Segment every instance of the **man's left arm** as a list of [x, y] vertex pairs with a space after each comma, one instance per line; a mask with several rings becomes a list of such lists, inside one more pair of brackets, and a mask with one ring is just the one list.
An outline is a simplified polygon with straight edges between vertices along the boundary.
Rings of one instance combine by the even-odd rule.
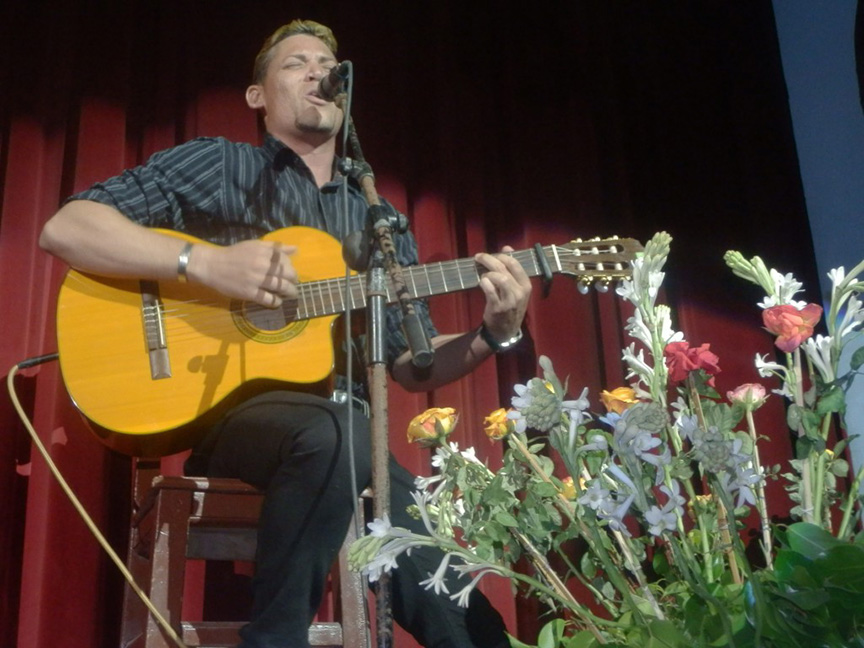
[[435, 352], [435, 361], [429, 370], [418, 370], [412, 365], [409, 352], [404, 353], [393, 363], [392, 376], [404, 389], [417, 392], [435, 389], [467, 375], [496, 351], [484, 338], [489, 338], [494, 343], [503, 343], [519, 336], [532, 289], [531, 282], [520, 263], [509, 254], [513, 249], [505, 247], [502, 255], [478, 254], [474, 259], [487, 270], [482, 276], [479, 284], [484, 293], [486, 301], [483, 318], [484, 336], [478, 328], [461, 334], [443, 335], [436, 336], [432, 341]]

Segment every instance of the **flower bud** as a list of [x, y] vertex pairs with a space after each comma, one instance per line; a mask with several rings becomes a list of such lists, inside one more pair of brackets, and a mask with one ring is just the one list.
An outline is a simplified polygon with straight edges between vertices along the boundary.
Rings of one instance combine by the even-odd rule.
[[731, 391], [727, 392], [727, 398], [731, 403], [741, 405], [748, 411], [754, 411], [760, 407], [766, 401], [766, 390], [761, 384], [753, 383], [748, 383], [742, 385]]
[[438, 444], [448, 437], [455, 427], [458, 417], [453, 408], [430, 408], [413, 419], [409, 424], [407, 432], [407, 442], [417, 442], [424, 446], [430, 446]]
[[573, 476], [568, 476], [560, 481], [562, 481], [562, 495], [567, 499], [571, 501], [577, 499], [577, 491], [575, 486]]
[[494, 411], [484, 419], [484, 430], [487, 436], [490, 440], [495, 441], [505, 438], [508, 434], [514, 430], [515, 426], [514, 422], [508, 417], [508, 411], [502, 407]]

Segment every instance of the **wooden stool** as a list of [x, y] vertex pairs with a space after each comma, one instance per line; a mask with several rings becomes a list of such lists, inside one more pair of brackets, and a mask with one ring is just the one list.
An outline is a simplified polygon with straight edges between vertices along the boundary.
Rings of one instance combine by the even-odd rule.
[[[238, 632], [246, 621], [188, 621], [181, 618], [187, 559], [242, 561], [254, 561], [258, 519], [263, 499], [261, 492], [239, 480], [186, 477], [157, 476], [141, 500], [132, 521], [127, 565], [138, 583], [188, 646], [236, 646], [240, 641]], [[365, 592], [361, 577], [347, 568], [347, 549], [356, 536], [353, 520], [332, 575], [334, 622], [312, 624], [309, 635], [311, 645], [353, 648], [368, 648], [369, 642], [364, 612]], [[128, 586], [124, 599], [121, 640], [122, 648], [174, 648], [173, 642], [164, 633], [135, 594]]]

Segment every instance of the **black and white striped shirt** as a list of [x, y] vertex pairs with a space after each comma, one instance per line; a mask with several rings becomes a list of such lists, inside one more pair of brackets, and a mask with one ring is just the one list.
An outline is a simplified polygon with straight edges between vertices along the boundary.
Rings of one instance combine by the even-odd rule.
[[[146, 226], [182, 231], [213, 243], [227, 245], [261, 236], [273, 230], [300, 224], [322, 230], [342, 241], [349, 232], [364, 229], [367, 205], [356, 183], [348, 181], [348, 216], [343, 216], [342, 175], [319, 188], [306, 164], [289, 148], [268, 134], [262, 146], [231, 142], [223, 138], [199, 138], [153, 155], [145, 164], [126, 171], [69, 198], [91, 200], [112, 206], [132, 220]], [[387, 311], [388, 357], [391, 364], [407, 348], [398, 307], [392, 306]], [[409, 233], [394, 236], [399, 263], [404, 266], [418, 264], [418, 251], [414, 236]], [[426, 303], [418, 299], [415, 306], [431, 337], [437, 334], [429, 316]]]

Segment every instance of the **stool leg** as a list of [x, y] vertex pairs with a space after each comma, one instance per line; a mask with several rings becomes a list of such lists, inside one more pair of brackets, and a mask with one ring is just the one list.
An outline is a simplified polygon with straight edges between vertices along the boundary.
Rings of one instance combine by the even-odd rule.
[[[188, 491], [162, 489], [157, 502], [154, 521], [154, 538], [151, 562], [151, 575], [150, 596], [153, 603], [164, 615], [175, 631], [180, 632], [184, 582], [185, 576], [186, 547], [188, 534], [187, 520], [192, 509], [192, 494]], [[173, 643], [166, 637], [153, 618], [148, 616], [145, 648], [174, 648]]]
[[[356, 516], [352, 521], [347, 535], [339, 554], [338, 564], [339, 568], [339, 588], [340, 614], [344, 648], [370, 648], [369, 632], [364, 611], [366, 603], [366, 590], [361, 573], [350, 570], [348, 564], [348, 551], [351, 544], [357, 539]], [[362, 499], [359, 504], [360, 508], [360, 521], [362, 526], [364, 519], [362, 508], [364, 504]]]

